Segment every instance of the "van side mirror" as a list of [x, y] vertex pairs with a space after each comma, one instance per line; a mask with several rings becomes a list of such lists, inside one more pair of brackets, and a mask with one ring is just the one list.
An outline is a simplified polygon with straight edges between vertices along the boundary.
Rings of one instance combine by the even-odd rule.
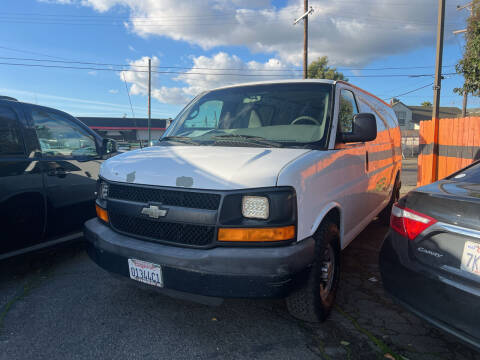
[[117, 152], [117, 144], [115, 140], [111, 139], [104, 138], [103, 141], [103, 154], [106, 155], [111, 154]]
[[353, 121], [353, 131], [350, 133], [341, 133], [341, 139], [344, 143], [357, 142], [366, 142], [371, 141], [376, 139], [377, 135], [377, 125], [375, 115], [371, 113], [359, 113], [354, 116]]

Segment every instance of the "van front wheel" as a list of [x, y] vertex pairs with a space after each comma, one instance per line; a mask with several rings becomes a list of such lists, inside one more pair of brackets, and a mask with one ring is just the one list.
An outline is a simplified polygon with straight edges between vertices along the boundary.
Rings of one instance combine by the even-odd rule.
[[289, 295], [286, 300], [287, 308], [291, 315], [300, 320], [311, 322], [323, 322], [327, 317], [332, 309], [339, 282], [340, 263], [339, 248], [339, 233], [337, 225], [327, 219], [319, 228], [315, 235], [316, 241], [316, 254], [314, 262], [310, 270], [306, 284]]

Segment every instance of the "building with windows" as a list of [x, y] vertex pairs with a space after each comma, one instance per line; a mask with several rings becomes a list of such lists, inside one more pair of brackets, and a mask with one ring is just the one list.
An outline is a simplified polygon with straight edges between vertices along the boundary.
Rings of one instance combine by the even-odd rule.
[[[420, 106], [410, 106], [406, 105], [402, 102], [395, 99], [391, 103], [391, 105], [395, 113], [396, 113], [399, 124], [402, 131], [411, 130], [419, 130], [420, 125], [420, 121], [429, 120], [432, 118], [432, 107]], [[453, 118], [457, 117], [461, 115], [461, 109], [454, 107], [440, 107], [440, 118]]]
[[[78, 119], [101, 135], [102, 137], [116, 139], [114, 140], [129, 142], [144, 141], [148, 140], [148, 118], [118, 118], [96, 117], [78, 117]], [[153, 141], [160, 138], [172, 120], [173, 119], [151, 119], [151, 137]]]

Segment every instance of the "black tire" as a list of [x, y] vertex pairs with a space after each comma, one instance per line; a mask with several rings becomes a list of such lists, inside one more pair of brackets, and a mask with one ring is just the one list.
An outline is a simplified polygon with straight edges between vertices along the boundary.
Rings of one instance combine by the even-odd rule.
[[400, 182], [399, 175], [397, 174], [392, 193], [391, 198], [387, 206], [382, 210], [378, 216], [379, 219], [382, 224], [388, 226], [390, 223], [390, 218], [393, 205], [395, 203], [399, 200], [400, 194], [401, 183]]
[[[340, 271], [340, 255], [339, 231], [336, 224], [327, 218], [320, 226], [315, 235], [316, 242], [315, 259], [309, 273], [307, 281], [303, 287], [297, 289], [286, 298], [286, 303], [289, 313], [296, 318], [308, 322], [323, 322], [328, 316], [333, 306], [338, 287]], [[331, 272], [327, 270], [332, 275], [326, 275], [326, 262], [330, 263]]]

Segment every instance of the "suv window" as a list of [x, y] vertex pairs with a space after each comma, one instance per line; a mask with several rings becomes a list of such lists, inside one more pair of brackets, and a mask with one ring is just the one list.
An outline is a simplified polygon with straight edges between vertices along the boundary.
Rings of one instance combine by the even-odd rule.
[[93, 137], [85, 132], [81, 127], [71, 121], [67, 118], [60, 114], [42, 109], [32, 109], [32, 117], [36, 133], [41, 147], [42, 153], [48, 156], [62, 156], [66, 157], [77, 156], [96, 156], [97, 154], [95, 141]]
[[351, 133], [353, 130], [353, 119], [354, 115], [358, 114], [358, 108], [354, 96], [352, 92], [348, 90], [342, 89], [340, 94], [339, 115], [338, 119], [339, 123], [340, 133]]
[[24, 148], [23, 143], [20, 132], [17, 122], [17, 117], [15, 113], [11, 108], [4, 106], [0, 106], [0, 156], [24, 155]]

